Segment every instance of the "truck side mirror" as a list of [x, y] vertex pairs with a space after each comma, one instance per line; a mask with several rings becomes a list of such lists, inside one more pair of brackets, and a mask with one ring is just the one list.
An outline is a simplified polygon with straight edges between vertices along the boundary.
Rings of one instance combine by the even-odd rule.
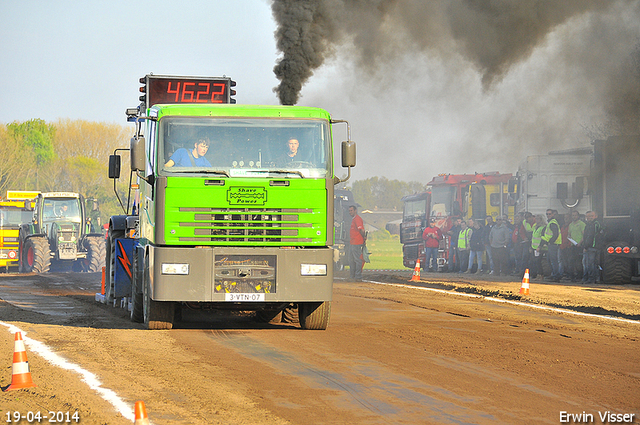
[[130, 142], [131, 171], [144, 171], [146, 166], [145, 157], [145, 141], [144, 137], [133, 137]]
[[108, 174], [110, 179], [117, 179], [120, 177], [121, 159], [120, 155], [110, 155], [109, 158], [109, 163]]
[[351, 141], [342, 141], [342, 167], [346, 168], [351, 167], [356, 167], [356, 146], [355, 142]]
[[568, 189], [568, 183], [564, 182], [558, 182], [557, 185], [557, 199], [567, 199], [569, 198]]
[[508, 184], [508, 193], [515, 193], [516, 191], [517, 177], [513, 178], [510, 178]]
[[582, 199], [584, 194], [584, 187], [585, 177], [576, 177], [576, 180], [574, 184], [573, 182], [573, 198], [576, 199]]

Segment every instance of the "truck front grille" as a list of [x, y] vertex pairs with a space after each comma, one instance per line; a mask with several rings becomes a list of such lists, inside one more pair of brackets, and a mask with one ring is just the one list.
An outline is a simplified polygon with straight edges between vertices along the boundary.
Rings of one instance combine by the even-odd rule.
[[300, 216], [304, 214], [312, 214], [312, 209], [273, 209], [243, 208], [239, 209], [229, 208], [220, 209], [214, 208], [180, 208], [180, 212], [193, 212], [193, 221], [179, 222], [180, 227], [193, 227], [193, 236], [179, 237], [179, 241], [246, 242], [311, 242], [310, 238], [300, 237], [300, 231], [305, 228], [311, 228], [313, 223], [301, 221]]

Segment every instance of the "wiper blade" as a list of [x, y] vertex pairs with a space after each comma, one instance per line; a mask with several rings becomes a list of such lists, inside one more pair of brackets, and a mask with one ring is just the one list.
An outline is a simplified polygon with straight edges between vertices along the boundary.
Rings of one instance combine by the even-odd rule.
[[229, 173], [227, 171], [221, 170], [201, 170], [197, 172], [199, 172], [207, 174], [214, 174], [223, 175], [227, 177], [230, 177]]
[[300, 171], [294, 170], [269, 170], [270, 173], [281, 174], [296, 174], [300, 176], [302, 178], [304, 178], [304, 176]]
[[175, 173], [187, 173], [212, 174], [223, 175], [227, 177], [230, 177], [228, 172], [227, 172], [223, 170], [215, 170], [201, 169], [199, 170], [169, 170], [170, 172]]

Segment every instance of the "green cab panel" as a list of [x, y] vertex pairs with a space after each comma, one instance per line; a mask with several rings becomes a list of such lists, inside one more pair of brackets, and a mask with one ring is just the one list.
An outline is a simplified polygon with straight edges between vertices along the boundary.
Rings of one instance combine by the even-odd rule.
[[326, 179], [269, 179], [181, 177], [166, 177], [166, 186], [164, 190], [164, 218], [156, 222], [164, 227], [156, 230], [156, 236], [160, 230], [161, 244], [168, 245], [267, 246], [326, 246], [328, 238], [328, 194]]

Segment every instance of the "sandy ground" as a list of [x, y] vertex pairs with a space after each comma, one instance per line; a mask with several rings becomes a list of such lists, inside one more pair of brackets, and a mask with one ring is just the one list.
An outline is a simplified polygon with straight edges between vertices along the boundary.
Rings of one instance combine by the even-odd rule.
[[[518, 277], [502, 277], [494, 278], [486, 274], [481, 275], [452, 273], [429, 273], [421, 272], [420, 283], [410, 282], [412, 271], [377, 272], [373, 271], [363, 273], [366, 280], [411, 284], [504, 299], [521, 301], [539, 305], [545, 305], [588, 313], [640, 320], [640, 285], [633, 284], [625, 285], [611, 285], [571, 283], [556, 283], [546, 282], [541, 279], [529, 280], [529, 295], [522, 295], [520, 291], [524, 282]], [[348, 272], [341, 272], [338, 277], [348, 281]]]
[[[39, 354], [28, 351], [31, 374], [37, 387], [0, 393], [0, 420], [12, 423], [12, 413], [42, 412], [44, 424], [51, 412], [78, 413], [82, 424], [132, 424], [133, 404], [137, 399], [145, 400], [153, 423], [165, 424], [413, 423], [558, 423], [558, 412], [606, 411], [634, 413], [640, 405], [640, 373], [639, 358], [640, 324], [569, 315], [503, 305], [482, 298], [474, 299], [368, 282], [352, 283], [339, 276], [335, 286], [331, 323], [328, 331], [300, 331], [293, 325], [258, 325], [244, 318], [184, 324], [171, 331], [150, 332], [128, 321], [125, 312], [95, 303], [92, 296], [99, 288], [99, 275], [67, 274], [39, 276], [0, 276], [0, 290], [37, 294], [39, 302], [64, 300], [71, 310], [63, 314], [39, 314], [40, 305], [13, 305], [0, 301], [0, 321], [25, 330], [28, 337], [44, 342], [64, 358], [96, 375], [102, 388], [112, 389], [131, 411], [123, 413], [90, 389], [79, 374], [53, 365]], [[505, 278], [496, 282], [470, 276], [423, 273], [419, 286], [552, 306], [634, 320], [640, 319], [640, 286], [613, 287], [530, 283], [530, 296], [519, 295], [520, 282]], [[0, 327], [1, 385], [4, 390], [10, 383], [14, 337], [4, 325]], [[365, 281], [408, 284], [411, 272], [366, 272]]]

